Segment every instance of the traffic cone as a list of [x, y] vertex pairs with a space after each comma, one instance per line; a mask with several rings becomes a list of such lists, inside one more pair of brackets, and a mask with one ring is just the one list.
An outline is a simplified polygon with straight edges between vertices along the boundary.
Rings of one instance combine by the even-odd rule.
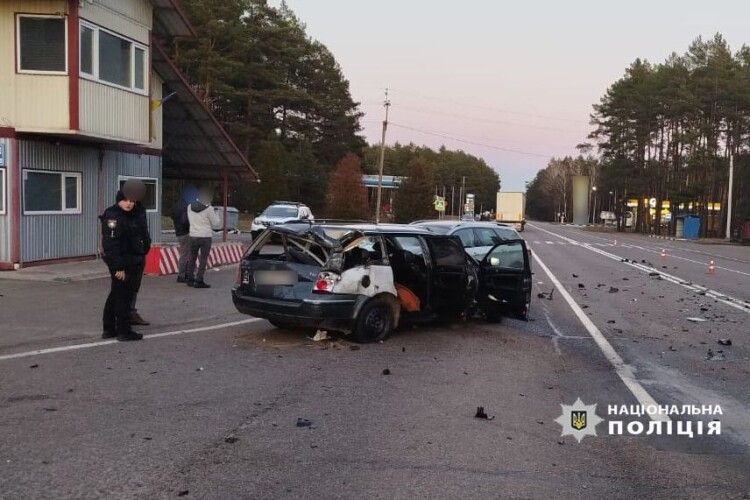
[[707, 274], [714, 274], [715, 272], [715, 264], [713, 260], [712, 259], [709, 263], [707, 271]]
[[660, 257], [662, 258], [666, 258], [666, 251], [667, 250], [663, 249], [661, 251]]

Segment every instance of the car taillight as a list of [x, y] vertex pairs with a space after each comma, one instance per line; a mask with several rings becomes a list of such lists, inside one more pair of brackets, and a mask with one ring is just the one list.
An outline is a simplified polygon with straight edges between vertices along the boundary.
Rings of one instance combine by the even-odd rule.
[[318, 275], [315, 281], [313, 287], [313, 293], [332, 293], [335, 284], [339, 281], [340, 277], [333, 273], [327, 272], [323, 272]]

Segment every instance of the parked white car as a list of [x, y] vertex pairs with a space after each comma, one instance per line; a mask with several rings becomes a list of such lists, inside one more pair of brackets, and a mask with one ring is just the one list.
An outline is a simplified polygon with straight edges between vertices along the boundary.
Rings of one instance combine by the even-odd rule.
[[282, 201], [275, 201], [270, 205], [259, 215], [254, 219], [251, 225], [251, 233], [254, 240], [262, 231], [269, 227], [280, 224], [301, 220], [305, 220], [314, 221], [314, 217], [309, 207], [301, 203]]

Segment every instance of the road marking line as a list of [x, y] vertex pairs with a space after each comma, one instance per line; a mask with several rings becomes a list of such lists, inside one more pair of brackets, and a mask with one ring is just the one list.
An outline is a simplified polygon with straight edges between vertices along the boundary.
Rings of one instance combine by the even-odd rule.
[[[78, 350], [114, 344], [120, 342], [115, 339], [111, 340], [105, 340], [94, 342], [49, 348], [5, 355], [0, 355], [0, 361], [22, 358], [54, 353]], [[243, 320], [233, 322], [190, 329], [144, 335], [144, 339], [152, 339], [206, 331], [222, 329], [266, 320], [258, 318], [250, 318]]]
[[[672, 253], [667, 253], [668, 258], [682, 260], [701, 265], [705, 266], [708, 264], [704, 261], [705, 262], [698, 261], [684, 257], [679, 256]], [[750, 273], [745, 272], [717, 265], [716, 264], [715, 268], [747, 276], [750, 276]], [[655, 254], [661, 254], [660, 250], [653, 249], [640, 247], [636, 247], [643, 251]], [[719, 259], [722, 257], [718, 257], [715, 259]]]
[[549, 245], [553, 245], [555, 243], [552, 241], [546, 241], [545, 243]]
[[[749, 314], [750, 314], [750, 302], [720, 292], [709, 288], [694, 284], [688, 280], [666, 273], [659, 269], [647, 266], [634, 262], [629, 261], [624, 263], [634, 268], [646, 273], [650, 273], [654, 272], [659, 273], [662, 279], [681, 286], [689, 290], [706, 296]], [[579, 242], [575, 242], [580, 246], [610, 259], [617, 261], [622, 262], [623, 258], [617, 255], [598, 249], [587, 243]], [[567, 241], [572, 244], [575, 240], [552, 232], [532, 224], [528, 224], [529, 226]]]
[[[586, 329], [599, 347], [603, 354], [612, 365], [616, 373], [640, 404], [646, 406], [659, 406], [636, 378], [631, 367], [624, 362], [598, 328], [584, 312], [568, 292], [535, 252], [533, 257], [548, 276], [560, 294], [566, 301]], [[668, 415], [652, 414], [651, 419], [657, 421], [669, 421]]]

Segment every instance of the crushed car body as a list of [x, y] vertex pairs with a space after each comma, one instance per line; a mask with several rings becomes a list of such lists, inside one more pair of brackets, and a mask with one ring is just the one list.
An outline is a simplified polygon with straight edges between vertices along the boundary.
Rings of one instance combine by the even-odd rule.
[[493, 247], [481, 262], [467, 254], [458, 237], [433, 233], [423, 228], [405, 225], [343, 224], [326, 224], [310, 222], [297, 222], [275, 226], [263, 232], [250, 247], [241, 261], [237, 282], [232, 292], [234, 303], [239, 312], [266, 319], [279, 328], [323, 329], [351, 334], [357, 342], [380, 341], [403, 322], [424, 322], [439, 318], [454, 319], [478, 313], [493, 321], [505, 313], [525, 317], [531, 294], [531, 276], [524, 240], [509, 240]]

